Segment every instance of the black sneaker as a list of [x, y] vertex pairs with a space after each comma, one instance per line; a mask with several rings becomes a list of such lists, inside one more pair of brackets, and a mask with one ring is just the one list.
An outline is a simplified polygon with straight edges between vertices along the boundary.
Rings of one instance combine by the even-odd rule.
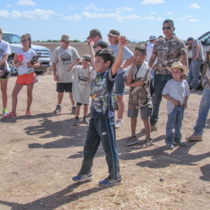
[[53, 113], [56, 114], [60, 112], [61, 112], [61, 106], [59, 105], [57, 105], [56, 108]]

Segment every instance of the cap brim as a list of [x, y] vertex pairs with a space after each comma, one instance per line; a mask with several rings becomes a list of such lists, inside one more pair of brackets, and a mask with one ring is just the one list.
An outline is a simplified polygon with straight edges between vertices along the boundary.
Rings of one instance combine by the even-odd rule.
[[110, 33], [109, 32], [108, 36], [116, 37], [120, 35], [114, 35]]

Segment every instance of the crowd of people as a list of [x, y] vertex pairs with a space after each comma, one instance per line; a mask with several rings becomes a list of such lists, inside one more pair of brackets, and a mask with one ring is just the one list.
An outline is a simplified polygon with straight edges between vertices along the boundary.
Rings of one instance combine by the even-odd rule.
[[[126, 142], [129, 147], [139, 142], [136, 133], [137, 120], [139, 112], [144, 125], [143, 131], [146, 135], [144, 146], [148, 147], [152, 145], [151, 132], [158, 130], [158, 125], [160, 104], [163, 96], [167, 101], [167, 108], [168, 120], [166, 126], [166, 136], [165, 140], [167, 149], [174, 149], [174, 144], [181, 146], [186, 146], [186, 143], [182, 141], [182, 123], [190, 94], [190, 91], [195, 92], [198, 86], [198, 76], [201, 64], [204, 63], [203, 78], [202, 84], [204, 88], [203, 94], [199, 109], [197, 122], [194, 128], [194, 133], [185, 139], [198, 141], [203, 139], [203, 133], [207, 119], [210, 106], [210, 77], [209, 62], [207, 58], [204, 58], [202, 46], [199, 40], [195, 40], [191, 36], [188, 40], [189, 46], [187, 47], [183, 41], [173, 34], [175, 29], [173, 20], [168, 19], [163, 22], [162, 30], [165, 37], [159, 35], [158, 39], [153, 35], [149, 37], [149, 42], [145, 45], [138, 45], [133, 52], [126, 46], [128, 42], [127, 38], [120, 35], [119, 31], [115, 30], [110, 30], [108, 37], [109, 43], [102, 37], [101, 32], [97, 29], [91, 30], [88, 39], [89, 54], [86, 54], [80, 57], [76, 49], [69, 45], [71, 37], [67, 34], [62, 35], [61, 40], [61, 45], [54, 50], [51, 57], [53, 74], [56, 82], [56, 90], [58, 94], [58, 102], [54, 111], [55, 115], [61, 111], [63, 96], [64, 92], [68, 92], [72, 106], [72, 113], [76, 115], [73, 123], [74, 127], [79, 125], [80, 108], [84, 104], [84, 113], [83, 122], [89, 125], [86, 141], [84, 147], [84, 157], [80, 171], [77, 176], [73, 177], [73, 181], [80, 182], [91, 180], [93, 177], [91, 170], [93, 163], [93, 159], [101, 141], [106, 155], [106, 159], [109, 171], [109, 176], [98, 183], [107, 187], [123, 183], [120, 173], [119, 160], [116, 144], [116, 138], [115, 129], [123, 127], [123, 115], [125, 108], [124, 93], [125, 95], [125, 86], [129, 86], [129, 91], [128, 110], [127, 114], [130, 119], [131, 135]], [[21, 37], [21, 41], [23, 48], [15, 53], [14, 66], [18, 68], [18, 73], [17, 80], [12, 95], [12, 111], [8, 113], [7, 106], [7, 102], [8, 98], [7, 89], [9, 74], [9, 67], [7, 61], [8, 55], [11, 53], [9, 43], [2, 40], [3, 31], [0, 27], [0, 78], [2, 94], [3, 108], [3, 117], [8, 118], [16, 117], [17, 97], [24, 84], [27, 85], [27, 105], [26, 116], [32, 116], [30, 109], [32, 101], [32, 92], [34, 84], [38, 80], [33, 69], [39, 67], [39, 61], [32, 63], [31, 60], [36, 53], [31, 48], [31, 38], [30, 34], [26, 34]], [[190, 66], [188, 62], [188, 48], [192, 49], [192, 54]], [[90, 116], [88, 120], [88, 114], [90, 99], [91, 97]], [[117, 112], [117, 118], [115, 122], [115, 112]], [[188, 80], [185, 79], [188, 73]]]

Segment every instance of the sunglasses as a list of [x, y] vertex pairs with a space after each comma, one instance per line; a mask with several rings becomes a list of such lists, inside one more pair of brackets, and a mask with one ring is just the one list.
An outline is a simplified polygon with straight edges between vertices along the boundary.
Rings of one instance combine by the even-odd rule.
[[70, 41], [66, 42], [67, 41], [61, 40], [66, 43], [70, 43]]
[[170, 26], [167, 26], [169, 27], [163, 27], [162, 30], [169, 30], [174, 27]]
[[21, 42], [27, 42], [27, 40], [21, 40]]

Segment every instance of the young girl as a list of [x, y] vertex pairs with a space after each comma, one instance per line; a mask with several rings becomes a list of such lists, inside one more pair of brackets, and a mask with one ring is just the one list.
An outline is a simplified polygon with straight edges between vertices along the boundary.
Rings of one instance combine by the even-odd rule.
[[12, 112], [6, 115], [4, 115], [4, 117], [9, 118], [15, 118], [16, 116], [16, 109], [18, 98], [17, 96], [24, 85], [27, 85], [27, 103], [26, 116], [30, 117], [31, 115], [30, 109], [32, 102], [32, 92], [34, 85], [34, 83], [38, 81], [36, 75], [34, 71], [34, 68], [38, 68], [40, 66], [39, 62], [36, 63], [32, 65], [30, 61], [35, 54], [36, 56], [36, 52], [31, 49], [31, 37], [27, 34], [26, 34], [21, 37], [21, 41], [23, 48], [18, 50], [15, 54], [14, 61], [14, 66], [19, 68], [18, 69], [18, 75], [17, 79], [12, 95]]
[[8, 101], [8, 97], [7, 90], [8, 82], [10, 74], [10, 70], [7, 61], [8, 57], [11, 53], [10, 44], [2, 39], [3, 33], [3, 31], [0, 27], [0, 76], [1, 90], [2, 94], [3, 110], [3, 114], [8, 114], [7, 105]]

